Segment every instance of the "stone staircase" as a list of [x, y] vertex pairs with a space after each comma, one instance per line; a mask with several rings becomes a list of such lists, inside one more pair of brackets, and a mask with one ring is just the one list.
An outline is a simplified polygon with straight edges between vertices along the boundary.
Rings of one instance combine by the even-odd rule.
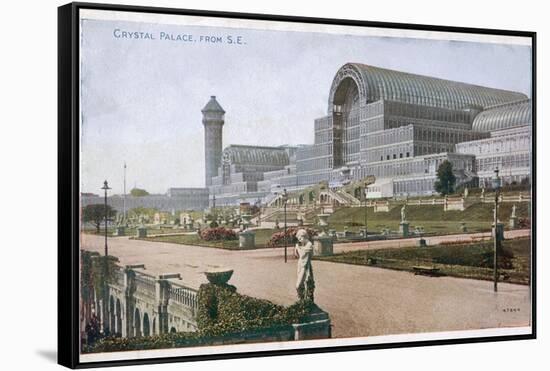
[[342, 190], [339, 190], [335, 193], [341, 196], [345, 201], [343, 204], [346, 206], [359, 206], [361, 205], [361, 201], [350, 194]]

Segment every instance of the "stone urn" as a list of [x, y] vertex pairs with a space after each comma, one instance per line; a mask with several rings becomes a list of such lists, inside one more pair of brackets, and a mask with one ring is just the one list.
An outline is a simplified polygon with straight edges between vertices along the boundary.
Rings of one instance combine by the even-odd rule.
[[213, 268], [206, 271], [205, 272], [206, 277], [209, 282], [216, 285], [221, 285], [225, 284], [229, 281], [232, 276], [233, 272], [233, 269], [225, 268], [222, 267], [218, 268]]
[[319, 220], [318, 224], [321, 230], [321, 234], [319, 235], [325, 236], [326, 234], [326, 230], [327, 230], [329, 225], [328, 220], [328, 216], [329, 218], [330, 214], [319, 214], [317, 215]]
[[330, 215], [331, 214], [318, 214], [319, 222], [319, 226], [322, 227], [327, 227], [328, 225], [328, 219]]

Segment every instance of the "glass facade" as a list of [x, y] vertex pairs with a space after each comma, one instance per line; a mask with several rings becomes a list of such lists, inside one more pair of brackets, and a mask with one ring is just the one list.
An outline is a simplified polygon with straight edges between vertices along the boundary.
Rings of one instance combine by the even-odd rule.
[[231, 166], [221, 166], [218, 171], [219, 176], [213, 177], [211, 191], [233, 197], [239, 192], [269, 192], [273, 185], [294, 189], [316, 184], [322, 181], [332, 182], [341, 178], [341, 169], [348, 169], [351, 179], [359, 179], [370, 175], [393, 182], [393, 194], [432, 194], [437, 168], [445, 159], [452, 163], [459, 182], [469, 183], [478, 178], [483, 183], [496, 167], [508, 170], [508, 179], [519, 179], [530, 175], [530, 147], [531, 103], [524, 94], [411, 74], [360, 64], [346, 64], [336, 73], [329, 94], [328, 115], [314, 120], [314, 144], [294, 147], [270, 147], [230, 146], [223, 151], [231, 160]]

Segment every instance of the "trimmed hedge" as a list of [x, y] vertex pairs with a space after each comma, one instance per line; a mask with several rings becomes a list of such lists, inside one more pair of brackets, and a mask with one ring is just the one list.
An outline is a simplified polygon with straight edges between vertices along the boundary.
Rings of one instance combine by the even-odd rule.
[[245, 332], [275, 326], [288, 325], [302, 321], [314, 308], [314, 304], [310, 302], [298, 302], [287, 308], [273, 303], [269, 301], [238, 294], [234, 286], [230, 285], [224, 285], [202, 284], [199, 290], [198, 297], [198, 314], [197, 321], [200, 332], [205, 336], [218, 336], [238, 332]]
[[173, 333], [143, 337], [124, 338], [120, 337], [107, 337], [102, 339], [90, 346], [84, 346], [82, 352], [87, 353], [109, 352], [120, 351], [142, 350], [149, 349], [161, 349], [177, 347], [192, 346], [206, 344], [205, 339], [201, 339], [200, 335], [196, 332], [183, 333]]

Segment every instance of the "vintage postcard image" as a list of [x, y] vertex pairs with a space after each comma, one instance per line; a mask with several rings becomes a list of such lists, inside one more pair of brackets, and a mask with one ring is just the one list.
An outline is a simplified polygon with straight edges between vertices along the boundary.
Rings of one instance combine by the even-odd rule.
[[211, 17], [139, 13], [81, 9], [80, 14], [80, 328], [80, 362], [339, 346], [527, 334], [532, 332], [531, 284], [532, 234], [532, 52], [531, 38]]

